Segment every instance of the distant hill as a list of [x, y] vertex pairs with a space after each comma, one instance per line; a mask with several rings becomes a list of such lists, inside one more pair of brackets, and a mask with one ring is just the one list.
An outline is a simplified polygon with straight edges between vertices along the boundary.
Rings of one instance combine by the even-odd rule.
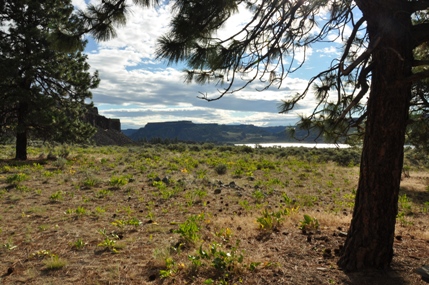
[[124, 129], [126, 130], [122, 130], [122, 133], [127, 136], [129, 137], [138, 130], [136, 129]]
[[[126, 130], [122, 132], [134, 141], [148, 141], [159, 138], [183, 141], [202, 142], [227, 143], [255, 143], [278, 142], [296, 142], [297, 140], [289, 135], [286, 130], [288, 127], [284, 126], [264, 127], [260, 127], [252, 125], [225, 125], [213, 123], [214, 124], [196, 124], [190, 121], [178, 121], [174, 122], [167, 122], [149, 123], [144, 127], [137, 130]], [[317, 134], [311, 134], [302, 141], [309, 142], [314, 142]], [[303, 138], [307, 135], [307, 131], [297, 131], [297, 138]], [[321, 142], [320, 138], [316, 141]]]

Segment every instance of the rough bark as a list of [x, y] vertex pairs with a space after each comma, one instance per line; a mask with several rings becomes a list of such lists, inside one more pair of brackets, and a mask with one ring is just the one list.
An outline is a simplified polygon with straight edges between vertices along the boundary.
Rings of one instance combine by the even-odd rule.
[[18, 115], [17, 113], [18, 122], [16, 140], [16, 152], [15, 159], [18, 160], [26, 160], [27, 158], [27, 127], [25, 122], [28, 110], [28, 104], [26, 103], [20, 103], [19, 107], [18, 108]]
[[371, 88], [368, 104], [368, 114], [361, 160], [359, 180], [353, 216], [341, 257], [338, 263], [344, 270], [357, 270], [367, 268], [385, 268], [389, 267], [393, 257], [393, 246], [395, 225], [398, 208], [398, 199], [403, 158], [403, 149], [405, 138], [405, 133], [411, 96], [411, 85], [407, 83], [398, 83], [411, 74], [412, 52], [412, 42], [410, 38], [411, 20], [406, 8], [407, 1], [401, 0], [379, 1], [367, 0], [357, 2], [367, 21], [370, 42], [378, 41], [378, 46], [372, 51], [373, 66]]

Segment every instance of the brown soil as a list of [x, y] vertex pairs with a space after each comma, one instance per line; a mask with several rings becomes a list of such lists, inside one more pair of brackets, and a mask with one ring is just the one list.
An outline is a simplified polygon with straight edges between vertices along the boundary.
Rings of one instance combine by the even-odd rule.
[[[347, 272], [338, 269], [336, 262], [350, 221], [352, 206], [350, 196], [357, 183], [358, 167], [338, 167], [332, 163], [278, 163], [278, 156], [236, 153], [221, 155], [215, 152], [179, 152], [160, 149], [95, 148], [90, 150], [75, 149], [70, 155], [67, 162], [35, 159], [22, 164], [9, 160], [0, 161], [0, 260], [0, 284], [212, 284], [241, 284], [426, 284], [413, 270], [429, 262], [428, 200], [429, 175], [425, 171], [412, 171], [410, 177], [404, 178], [401, 195], [407, 196], [400, 208], [405, 214], [398, 222], [394, 246], [395, 254], [391, 268], [383, 271]], [[198, 256], [199, 248], [207, 251], [215, 243], [222, 252], [244, 256], [241, 263], [235, 257], [228, 268], [220, 269], [213, 266], [214, 258], [205, 260], [201, 266], [193, 266], [189, 256]], [[276, 228], [262, 230], [257, 220], [264, 208], [271, 212], [295, 208]], [[186, 243], [176, 231], [189, 217], [200, 215], [198, 238], [194, 243]], [[270, 159], [274, 168], [255, 169], [251, 175], [234, 175], [233, 169], [240, 159], [245, 159], [250, 164]], [[320, 227], [303, 232], [298, 227], [305, 213], [318, 220]], [[210, 161], [215, 159], [229, 167], [225, 175], [218, 175]], [[130, 177], [126, 185], [113, 185], [111, 177]], [[25, 174], [24, 181], [12, 183], [12, 176], [21, 173]], [[168, 258], [172, 261], [168, 277], [161, 278], [160, 270], [168, 270]], [[159, 178], [165, 181], [166, 188], [160, 190], [154, 182]], [[64, 261], [65, 265], [56, 269], [48, 267], [53, 264]], [[106, 246], [105, 240], [115, 241], [115, 247]], [[132, 225], [126, 221], [140, 221], [141, 225]], [[258, 189], [262, 192], [262, 197], [255, 194]], [[285, 192], [292, 202], [285, 201]], [[192, 165], [191, 158], [198, 162]], [[278, 180], [283, 183], [269, 183]]]

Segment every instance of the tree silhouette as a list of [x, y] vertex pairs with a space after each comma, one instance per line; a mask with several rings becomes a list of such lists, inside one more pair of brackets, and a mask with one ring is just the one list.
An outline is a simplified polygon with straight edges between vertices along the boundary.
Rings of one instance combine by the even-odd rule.
[[84, 142], [94, 134], [94, 128], [84, 120], [87, 109], [86, 99], [90, 99], [92, 95], [89, 89], [97, 87], [99, 80], [97, 74], [91, 75], [88, 71], [90, 67], [86, 61], [86, 56], [82, 53], [85, 45], [78, 33], [78, 28], [82, 25], [73, 13], [74, 9], [69, 0], [46, 0], [42, 1], [26, 0], [13, 0], [0, 3], [0, 19], [2, 27], [0, 31], [0, 84], [1, 88], [0, 99], [1, 131], [8, 133], [13, 132], [16, 136], [16, 159], [27, 160], [27, 140], [29, 135], [46, 140], [61, 142]]

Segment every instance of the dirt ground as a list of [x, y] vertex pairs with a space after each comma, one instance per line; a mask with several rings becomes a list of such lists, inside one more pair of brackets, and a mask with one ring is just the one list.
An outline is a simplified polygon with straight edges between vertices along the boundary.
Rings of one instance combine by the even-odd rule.
[[[394, 258], [390, 269], [385, 271], [345, 272], [338, 269], [336, 262], [351, 219], [350, 193], [357, 183], [358, 167], [340, 167], [331, 163], [275, 165], [275, 168], [254, 169], [252, 175], [237, 176], [237, 170], [218, 175], [208, 161], [201, 158], [210, 156], [198, 152], [199, 162], [193, 169], [188, 165], [171, 166], [176, 161], [185, 161], [194, 155], [167, 151], [158, 159], [138, 158], [129, 159], [126, 150], [121, 148], [106, 154], [100, 149], [97, 153], [72, 154], [63, 165], [54, 160], [34, 159], [20, 166], [7, 159], [0, 162], [0, 245], [0, 284], [292, 284], [381, 284], [426, 284], [413, 270], [429, 262], [429, 235], [428, 226], [429, 176], [426, 171], [412, 171], [402, 184], [400, 209], [404, 214], [398, 222], [394, 245]], [[277, 227], [263, 229], [257, 221], [264, 209], [269, 212], [288, 210]], [[178, 229], [191, 217], [199, 217], [197, 236], [193, 242], [186, 244]], [[316, 218], [320, 226], [304, 233], [299, 227], [304, 214]], [[244, 158], [231, 156], [224, 161], [230, 170], [235, 168], [229, 162]], [[253, 155], [246, 158], [250, 165], [252, 160], [261, 161], [260, 157]], [[217, 246], [217, 252], [209, 254], [212, 247]], [[121, 185], [118, 177], [127, 178]], [[20, 182], [18, 174], [25, 174]], [[264, 195], [258, 197], [260, 188]]]

